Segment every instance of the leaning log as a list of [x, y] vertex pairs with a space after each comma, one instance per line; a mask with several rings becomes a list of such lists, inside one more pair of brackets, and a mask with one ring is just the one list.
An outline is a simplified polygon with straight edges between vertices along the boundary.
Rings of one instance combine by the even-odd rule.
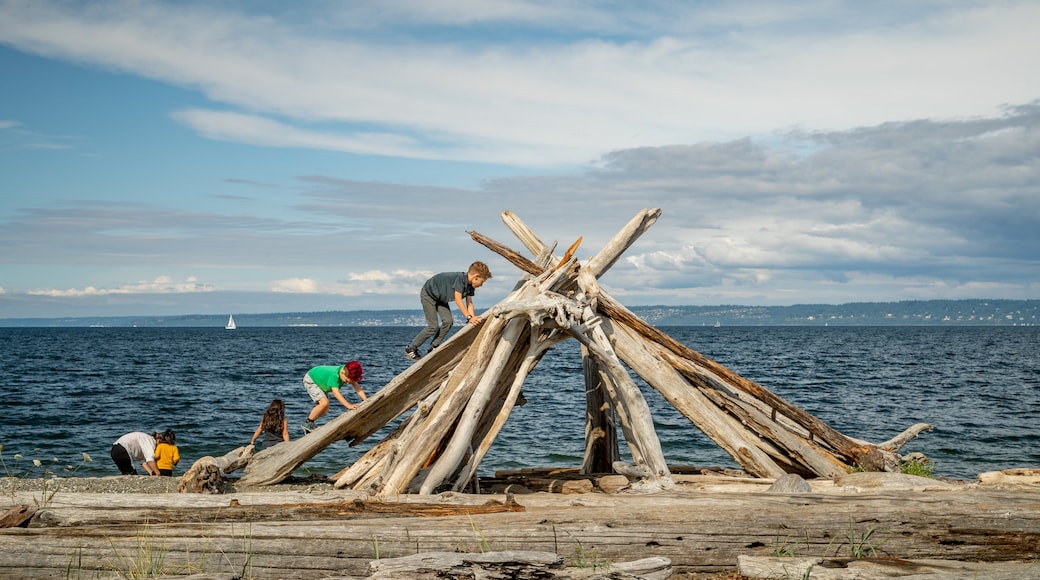
[[294, 470], [336, 441], [347, 439], [356, 445], [412, 408], [442, 384], [464, 356], [477, 333], [477, 329], [468, 324], [419, 363], [412, 366], [370, 397], [355, 410], [344, 413], [303, 437], [279, 444], [257, 453], [249, 463], [239, 483], [245, 486], [258, 486], [276, 484], [290, 476]]

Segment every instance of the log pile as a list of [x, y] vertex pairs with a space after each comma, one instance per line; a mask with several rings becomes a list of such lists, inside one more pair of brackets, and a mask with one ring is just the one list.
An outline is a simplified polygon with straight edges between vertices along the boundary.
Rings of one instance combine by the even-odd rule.
[[[625, 475], [629, 481], [628, 491], [653, 492], [674, 486], [646, 400], [627, 371], [632, 370], [753, 476], [773, 479], [789, 473], [809, 477], [835, 477], [855, 465], [881, 471], [898, 471], [900, 447], [931, 425], [918, 423], [888, 442], [875, 444], [849, 437], [766, 389], [682, 344], [637, 317], [600, 287], [597, 280], [659, 219], [660, 209], [643, 209], [597, 253], [581, 264], [575, 256], [581, 237], [560, 258], [555, 255], [556, 244], [545, 245], [514, 213], [504, 212], [503, 220], [534, 258], [530, 258], [478, 232], [468, 232], [473, 239], [518, 267], [524, 274], [514, 291], [487, 312], [479, 327], [466, 326], [441, 346], [386, 385], [355, 412], [344, 414], [306, 436], [261, 452], [247, 465], [240, 485], [275, 484], [334, 441], [347, 438], [354, 446], [411, 409], [412, 414], [358, 460], [333, 476], [335, 486], [383, 496], [468, 489], [479, 465], [520, 398], [523, 383], [547, 351], [563, 341], [575, 339], [581, 347], [586, 388], [586, 450], [581, 472]], [[623, 434], [633, 464], [619, 462], [619, 438]]]

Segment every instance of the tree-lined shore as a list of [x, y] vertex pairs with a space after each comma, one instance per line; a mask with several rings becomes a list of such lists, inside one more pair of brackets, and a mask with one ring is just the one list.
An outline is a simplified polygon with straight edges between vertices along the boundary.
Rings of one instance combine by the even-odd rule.
[[[649, 305], [628, 307], [639, 317], [656, 326], [818, 326], [1034, 326], [1040, 324], [1040, 300], [1011, 300], [965, 299], [961, 300], [923, 300], [834, 304], [801, 304], [782, 306], [722, 305]], [[403, 309], [269, 313], [233, 313], [239, 327], [260, 327], [329, 326], [333, 327], [396, 326], [414, 327], [426, 324], [421, 310]], [[214, 314], [189, 314], [174, 316], [117, 316], [42, 318], [0, 318], [0, 327], [204, 327], [224, 328], [229, 313]]]

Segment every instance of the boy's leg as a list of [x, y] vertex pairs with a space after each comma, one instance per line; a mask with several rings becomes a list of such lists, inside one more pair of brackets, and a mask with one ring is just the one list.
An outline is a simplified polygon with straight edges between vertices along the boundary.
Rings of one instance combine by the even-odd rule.
[[305, 375], [303, 382], [307, 393], [315, 404], [308, 416], [307, 420], [302, 426], [305, 432], [308, 432], [316, 427], [315, 420], [327, 412], [329, 405], [328, 399], [324, 392], [313, 382], [309, 375]]
[[426, 327], [419, 332], [405, 349], [405, 354], [414, 360], [419, 358], [418, 351], [419, 347], [438, 332], [438, 305], [435, 299], [424, 292], [420, 293], [420, 300], [426, 322]]
[[439, 304], [436, 311], [440, 318], [440, 324], [431, 344], [431, 350], [439, 346], [445, 340], [453, 325], [453, 317], [449, 305], [445, 304]]
[[329, 400], [327, 397], [323, 397], [321, 401], [314, 406], [308, 417], [308, 421], [315, 421], [329, 411]]

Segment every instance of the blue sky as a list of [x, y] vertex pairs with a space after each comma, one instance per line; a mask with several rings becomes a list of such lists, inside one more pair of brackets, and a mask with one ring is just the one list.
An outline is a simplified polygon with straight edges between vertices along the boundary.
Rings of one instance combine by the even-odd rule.
[[496, 276], [477, 294], [478, 307], [488, 307], [505, 296], [521, 273], [468, 237], [471, 229], [523, 250], [500, 221], [502, 211], [514, 211], [544, 240], [565, 248], [581, 236], [580, 259], [596, 253], [641, 207], [660, 207], [663, 216], [602, 279], [604, 287], [625, 304], [786, 304], [972, 298], [1040, 298], [1040, 43], [1034, 30], [1040, 3], [1004, 1], [842, 2], [834, 1], [768, 2], [406, 1], [0, 1], [0, 318], [417, 308], [417, 290], [429, 275], [485, 260]]

